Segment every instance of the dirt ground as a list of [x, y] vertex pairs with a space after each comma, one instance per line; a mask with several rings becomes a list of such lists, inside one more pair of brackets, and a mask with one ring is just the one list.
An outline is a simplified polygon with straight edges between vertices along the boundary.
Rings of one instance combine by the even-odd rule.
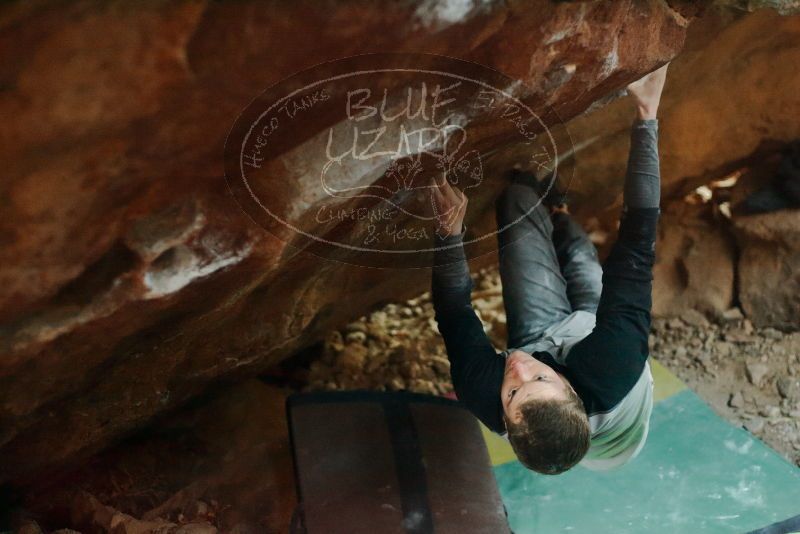
[[733, 424], [743, 427], [779, 452], [792, 463], [800, 466], [800, 388], [798, 384], [800, 365], [800, 333], [785, 334], [771, 328], [755, 329], [748, 320], [734, 317], [722, 324], [709, 324], [701, 314], [691, 313], [680, 319], [655, 319], [650, 341], [653, 355], [706, 401], [721, 416]]
[[[800, 333], [784, 333], [771, 328], [756, 329], [738, 308], [732, 308], [715, 324], [698, 312], [690, 311], [679, 317], [654, 319], [650, 339], [651, 355], [667, 367], [705, 400], [721, 416], [733, 424], [743, 427], [775, 449], [791, 462], [800, 464]], [[341, 330], [330, 332], [321, 354], [299, 378], [306, 390], [327, 390], [365, 388], [380, 390], [409, 390], [422, 393], [445, 394], [452, 391], [445, 349], [434, 320], [430, 295], [426, 293], [405, 303], [391, 304], [351, 323]], [[485, 270], [476, 275], [473, 303], [488, 335], [498, 350], [505, 349], [506, 319], [503, 310], [499, 276], [496, 270]]]

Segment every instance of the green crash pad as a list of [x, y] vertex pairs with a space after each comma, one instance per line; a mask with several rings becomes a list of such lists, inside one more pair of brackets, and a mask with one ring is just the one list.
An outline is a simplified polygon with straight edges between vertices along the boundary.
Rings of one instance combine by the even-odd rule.
[[768, 534], [793, 532], [800, 529], [800, 470], [746, 431], [728, 423], [714, 413], [702, 400], [656, 362], [652, 362], [656, 387], [656, 399], [647, 443], [641, 455], [615, 472], [593, 472], [579, 466], [556, 477], [537, 474], [524, 468], [502, 442], [484, 431], [494, 466], [494, 472], [515, 534], [571, 532], [576, 533], [730, 533], [758, 531]]

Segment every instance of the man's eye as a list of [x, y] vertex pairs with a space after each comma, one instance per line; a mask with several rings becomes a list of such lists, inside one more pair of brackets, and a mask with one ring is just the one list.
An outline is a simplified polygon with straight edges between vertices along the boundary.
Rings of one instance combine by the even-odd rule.
[[509, 398], [513, 398], [517, 391], [517, 389], [512, 389], [509, 394]]

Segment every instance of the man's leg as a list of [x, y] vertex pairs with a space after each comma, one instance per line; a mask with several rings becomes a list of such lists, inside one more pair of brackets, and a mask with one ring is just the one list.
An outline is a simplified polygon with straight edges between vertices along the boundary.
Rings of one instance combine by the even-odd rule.
[[509, 348], [518, 348], [536, 339], [547, 327], [569, 315], [572, 311], [567, 295], [567, 284], [560, 271], [557, 255], [552, 240], [553, 226], [547, 209], [541, 202], [534, 188], [534, 177], [523, 175], [514, 179], [497, 200], [496, 211], [497, 215], [500, 270], [507, 319]]
[[582, 227], [566, 212], [558, 211], [552, 215], [553, 231], [552, 237], [561, 270], [567, 284], [567, 294], [572, 310], [582, 310], [596, 313], [600, 298], [602, 287], [602, 270], [598, 259], [597, 250]]

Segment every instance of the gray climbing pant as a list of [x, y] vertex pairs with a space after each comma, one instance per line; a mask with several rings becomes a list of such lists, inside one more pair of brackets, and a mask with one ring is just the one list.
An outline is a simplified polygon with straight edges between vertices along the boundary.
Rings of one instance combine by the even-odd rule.
[[529, 176], [519, 176], [512, 181], [497, 200], [496, 209], [498, 232], [500, 271], [508, 330], [508, 348], [519, 348], [536, 341], [545, 329], [579, 310], [596, 313], [602, 288], [602, 272], [596, 249], [581, 226], [569, 214], [557, 213], [551, 217], [548, 209], [541, 201]]

